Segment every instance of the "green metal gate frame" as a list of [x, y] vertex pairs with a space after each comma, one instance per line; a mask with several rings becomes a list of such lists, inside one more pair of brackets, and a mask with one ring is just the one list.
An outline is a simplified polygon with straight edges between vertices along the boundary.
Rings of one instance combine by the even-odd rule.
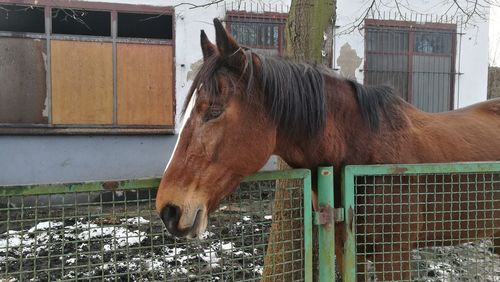
[[[440, 174], [463, 173], [483, 173], [500, 172], [500, 162], [471, 162], [467, 163], [462, 163], [424, 164], [407, 164], [387, 165], [360, 165], [346, 166], [342, 172], [341, 187], [341, 211], [347, 221], [351, 220], [354, 222], [346, 229], [346, 240], [344, 243], [344, 267], [341, 269], [343, 280], [347, 282], [356, 281], [356, 255], [355, 226], [356, 224], [354, 219], [355, 205], [354, 196], [355, 198], [355, 177], [360, 176], [408, 175], [423, 174]], [[321, 264], [319, 268], [328, 269], [327, 276], [321, 276], [319, 281], [334, 281], [335, 273], [335, 269], [330, 265], [325, 265]], [[328, 190], [324, 187], [318, 186], [319, 191]]]
[[311, 177], [311, 171], [307, 169], [292, 169], [294, 170], [272, 171], [266, 171], [260, 172], [252, 176], [246, 177], [243, 182], [276, 180], [302, 180], [304, 192], [303, 196], [304, 214], [304, 281], [309, 282], [313, 282], [313, 253], [312, 212], [312, 200]]
[[[145, 188], [158, 187], [160, 180], [159, 178], [152, 178], [148, 179], [131, 180], [113, 181], [89, 182], [60, 184], [25, 185], [9, 186], [0, 186], [0, 197], [17, 196], [26, 196], [51, 195], [65, 193], [96, 192], [119, 190], [131, 190]], [[292, 169], [294, 170], [270, 171], [263, 171], [245, 178], [242, 182], [272, 181], [277, 180], [298, 180], [302, 181], [304, 214], [304, 281], [309, 282], [313, 282], [313, 255], [312, 214], [311, 181], [311, 171], [307, 169]]]
[[[356, 281], [356, 251], [354, 214], [355, 210], [354, 191], [354, 185], [355, 177], [360, 176], [408, 175], [423, 174], [477, 173], [500, 172], [500, 162], [479, 162], [473, 163], [420, 164], [406, 165], [366, 165], [346, 166], [342, 172], [341, 195], [341, 208], [334, 209], [333, 167], [319, 167], [317, 171], [318, 203], [320, 210], [313, 213], [312, 206], [311, 171], [306, 169], [300, 169], [280, 171], [265, 171], [245, 178], [243, 182], [282, 180], [301, 180], [303, 191], [304, 221], [304, 281], [313, 281], [313, 235], [312, 230], [313, 224], [318, 226], [318, 234], [319, 254], [318, 258], [319, 270], [319, 281], [326, 281], [330, 282], [335, 280], [335, 223], [353, 220], [353, 224], [346, 229], [346, 240], [344, 244], [344, 268], [340, 270], [344, 281]], [[95, 182], [64, 184], [31, 185], [17, 186], [0, 186], [0, 197], [14, 196], [45, 195], [72, 192], [98, 192], [108, 190], [127, 190], [155, 187], [159, 185], [159, 179], [153, 179]]]

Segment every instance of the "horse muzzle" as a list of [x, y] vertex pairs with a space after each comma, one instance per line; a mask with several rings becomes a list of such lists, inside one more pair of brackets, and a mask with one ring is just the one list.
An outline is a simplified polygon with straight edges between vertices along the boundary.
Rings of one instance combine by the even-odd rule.
[[198, 237], [205, 231], [207, 224], [207, 215], [204, 209], [200, 208], [194, 209], [185, 209], [183, 210], [178, 206], [172, 204], [168, 204], [160, 211], [160, 217], [168, 231], [173, 235], [179, 237], [185, 237], [190, 239]]

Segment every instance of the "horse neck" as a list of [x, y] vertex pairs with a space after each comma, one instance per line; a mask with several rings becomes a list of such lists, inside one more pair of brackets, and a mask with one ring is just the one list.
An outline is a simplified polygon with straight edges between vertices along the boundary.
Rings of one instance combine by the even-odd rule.
[[360, 131], [364, 131], [361, 137], [365, 139], [370, 137], [368, 130], [361, 130], [366, 127], [359, 113], [357, 102], [351, 86], [344, 80], [333, 77], [325, 77], [325, 91], [327, 106], [327, 116], [326, 125], [323, 131], [317, 137], [310, 139], [296, 138], [296, 140], [281, 136], [278, 131], [277, 146], [276, 144], [275, 154], [281, 157], [286, 162], [293, 167], [307, 167], [311, 168], [323, 165], [328, 165], [339, 166], [345, 163], [348, 159], [348, 153], [351, 149], [352, 145], [357, 146], [351, 142], [360, 135]]
[[[397, 131], [398, 135], [391, 129], [392, 125], [384, 117], [380, 121], [380, 130], [371, 130], [361, 115], [354, 91], [347, 81], [333, 77], [325, 79], [325, 88], [327, 97], [328, 109], [326, 125], [323, 131], [313, 140], [306, 140], [299, 138], [292, 140], [280, 136], [279, 131], [275, 153], [293, 167], [305, 167], [312, 168], [322, 165], [332, 165], [337, 168], [347, 164], [364, 164], [385, 162], [390, 163], [397, 161], [398, 151], [404, 146], [404, 142], [411, 139], [409, 131]], [[402, 123], [408, 122], [407, 117], [402, 115]]]

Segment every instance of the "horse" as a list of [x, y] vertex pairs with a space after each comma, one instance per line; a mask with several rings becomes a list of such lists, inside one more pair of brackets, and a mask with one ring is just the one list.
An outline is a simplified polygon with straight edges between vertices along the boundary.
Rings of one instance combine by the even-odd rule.
[[[170, 233], [180, 237], [195, 238], [205, 231], [209, 213], [215, 210], [221, 200], [233, 191], [244, 177], [255, 173], [264, 166], [271, 155], [278, 155], [292, 167], [310, 168], [314, 172], [318, 166], [334, 166], [336, 170], [335, 195], [339, 194], [341, 167], [354, 164], [439, 163], [446, 162], [500, 160], [500, 99], [483, 102], [462, 109], [440, 113], [425, 113], [398, 97], [391, 88], [384, 86], [364, 86], [352, 80], [342, 78], [326, 68], [317, 65], [296, 62], [277, 56], [266, 56], [239, 45], [218, 20], [214, 19], [216, 42], [211, 43], [202, 29], [200, 37], [203, 63], [192, 83], [183, 110], [183, 119], [177, 143], [160, 182], [156, 198], [156, 210]], [[336, 245], [338, 264], [341, 268], [345, 225], [339, 222], [336, 227]], [[383, 261], [383, 265], [375, 265], [375, 270], [407, 268], [385, 257], [380, 257], [374, 261]], [[377, 277], [382, 280], [408, 280], [408, 270], [400, 273]], [[411, 250], [403, 246], [392, 246], [391, 252], [408, 255]], [[500, 222], [495, 221], [495, 234], [482, 234], [500, 237]], [[374, 246], [374, 257], [384, 253], [383, 246]], [[500, 204], [496, 204], [496, 210], [500, 210]]]

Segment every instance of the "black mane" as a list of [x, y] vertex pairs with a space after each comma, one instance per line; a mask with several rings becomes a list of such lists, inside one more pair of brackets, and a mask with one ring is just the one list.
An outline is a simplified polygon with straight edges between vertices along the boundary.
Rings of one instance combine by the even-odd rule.
[[356, 98], [359, 106], [361, 116], [371, 130], [375, 130], [379, 129], [382, 117], [385, 117], [391, 128], [397, 128], [401, 121], [401, 115], [396, 106], [400, 104], [403, 100], [399, 96], [395, 95], [393, 88], [385, 85], [371, 86], [365, 86], [353, 80], [348, 80], [356, 94]]
[[262, 73], [260, 79], [262, 84], [265, 101], [274, 122], [279, 128], [281, 133], [288, 136], [312, 137], [322, 130], [326, 122], [327, 103], [325, 97], [324, 76], [322, 72], [318, 67], [302, 63], [293, 63], [281, 57], [271, 57], [259, 56], [262, 63]]
[[[244, 50], [246, 63], [238, 81], [232, 81], [233, 85], [243, 80], [246, 85], [247, 93], [255, 92], [260, 93], [270, 116], [280, 133], [288, 137], [310, 138], [316, 136], [324, 127], [326, 122], [327, 106], [325, 95], [325, 78], [332, 75], [322, 67], [304, 63], [295, 63], [279, 56], [267, 56], [254, 53], [250, 50]], [[393, 111], [393, 106], [401, 99], [394, 95], [392, 89], [386, 86], [366, 87], [354, 81], [349, 81], [355, 93], [362, 117], [370, 129], [374, 130], [378, 128], [381, 120], [380, 115], [385, 113], [388, 118], [387, 111]], [[232, 71], [226, 60], [216, 53], [206, 60], [196, 76], [190, 89], [183, 109], [183, 113], [196, 90], [203, 86], [211, 97], [218, 97], [219, 91], [216, 76]], [[255, 72], [252, 60], [254, 55], [261, 61], [260, 72]]]

